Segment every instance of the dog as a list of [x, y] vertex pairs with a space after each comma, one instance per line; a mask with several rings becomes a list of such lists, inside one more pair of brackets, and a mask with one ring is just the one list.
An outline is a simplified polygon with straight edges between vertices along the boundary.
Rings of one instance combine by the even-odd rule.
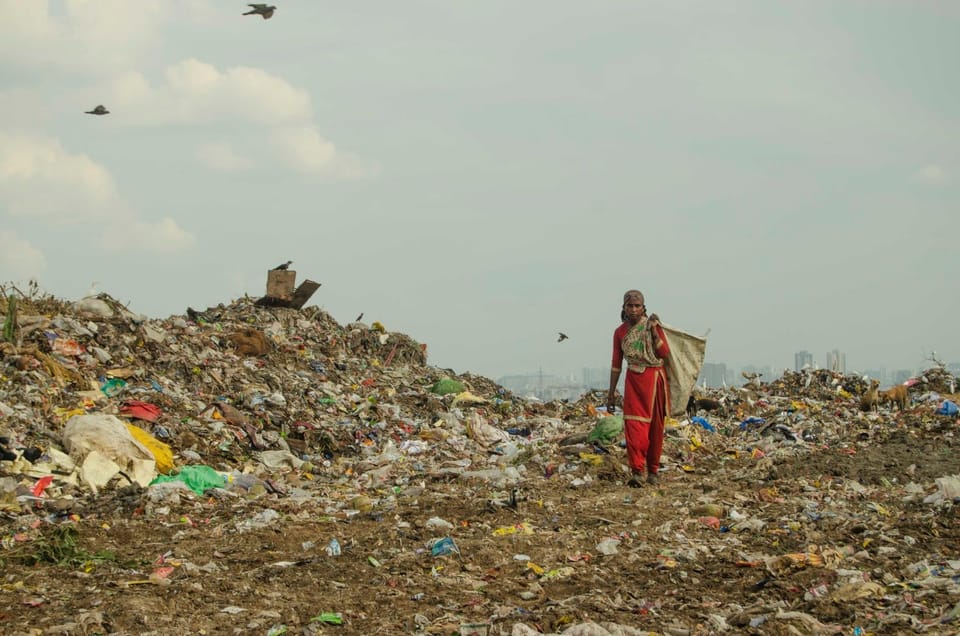
[[719, 411], [723, 412], [724, 408], [724, 403], [720, 400], [708, 398], [699, 398], [694, 395], [691, 395], [688, 400], [686, 411], [690, 417], [696, 416], [697, 412], [702, 409], [708, 412]]
[[878, 394], [879, 380], [872, 379], [869, 388], [860, 399], [860, 409], [865, 412], [878, 409]]
[[907, 387], [903, 385], [897, 385], [879, 393], [879, 402], [882, 404], [897, 405], [900, 411], [905, 411], [909, 400]]

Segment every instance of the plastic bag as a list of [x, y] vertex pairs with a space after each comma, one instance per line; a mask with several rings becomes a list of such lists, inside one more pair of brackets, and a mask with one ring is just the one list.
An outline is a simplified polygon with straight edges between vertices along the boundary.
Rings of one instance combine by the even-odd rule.
[[448, 377], [444, 377], [434, 383], [430, 390], [434, 393], [440, 395], [444, 395], [452, 393], [462, 393], [465, 389], [464, 385], [460, 382], [454, 379]]
[[957, 405], [953, 402], [949, 400], [944, 400], [936, 410], [936, 414], [941, 415], [952, 416], [956, 416], [960, 410]]
[[223, 488], [225, 484], [224, 478], [211, 467], [203, 465], [189, 465], [183, 467], [174, 475], [162, 475], [155, 478], [150, 485], [172, 481], [179, 481], [184, 483], [194, 492], [201, 495], [207, 490], [213, 488]]
[[623, 418], [620, 416], [610, 415], [599, 420], [593, 429], [588, 435], [587, 440], [591, 442], [611, 443], [623, 432], [624, 426]]

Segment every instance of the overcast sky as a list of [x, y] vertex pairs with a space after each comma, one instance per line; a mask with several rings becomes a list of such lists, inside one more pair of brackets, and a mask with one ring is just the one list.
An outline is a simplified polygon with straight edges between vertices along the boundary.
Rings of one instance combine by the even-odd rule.
[[[901, 0], [798, 1], [488, 0], [281, 1], [272, 20], [243, 15], [244, 2], [192, 0], [0, 0], [0, 281], [37, 279], [46, 291], [68, 299], [83, 297], [92, 283], [142, 313], [159, 318], [264, 292], [266, 269], [291, 258], [299, 276], [323, 283], [311, 300], [345, 324], [360, 314], [428, 344], [431, 364], [488, 375], [608, 366], [623, 290], [638, 287], [664, 322], [708, 337], [707, 361], [792, 366], [794, 352], [806, 348], [822, 366], [827, 349], [840, 348], [852, 369], [915, 367], [931, 349], [947, 361], [959, 361], [960, 271], [960, 3]], [[101, 118], [83, 113], [99, 103], [112, 112]]]

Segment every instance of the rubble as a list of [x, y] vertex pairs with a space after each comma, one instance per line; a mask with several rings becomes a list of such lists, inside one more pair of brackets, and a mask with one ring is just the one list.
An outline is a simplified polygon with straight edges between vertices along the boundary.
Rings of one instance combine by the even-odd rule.
[[319, 307], [266, 306], [251, 297], [158, 320], [136, 314], [105, 293], [73, 302], [4, 287], [7, 311], [0, 351], [0, 555], [8, 604], [0, 611], [7, 633], [356, 633], [474, 634], [953, 633], [960, 622], [960, 528], [956, 520], [960, 489], [956, 457], [957, 416], [937, 414], [943, 403], [957, 404], [956, 379], [939, 366], [908, 382], [905, 408], [891, 401], [864, 413], [858, 405], [869, 384], [859, 377], [812, 369], [727, 390], [700, 391], [668, 425], [661, 482], [628, 490], [621, 423], [604, 416], [602, 391], [570, 402], [529, 403], [482, 376], [429, 366], [425, 345], [378, 322], [339, 324]]

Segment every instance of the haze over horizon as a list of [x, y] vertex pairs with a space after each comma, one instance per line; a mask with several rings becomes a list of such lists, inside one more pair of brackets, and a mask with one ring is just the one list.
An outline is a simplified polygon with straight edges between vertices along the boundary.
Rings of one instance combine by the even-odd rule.
[[[267, 269], [291, 258], [299, 276], [323, 283], [311, 300], [345, 324], [360, 314], [428, 344], [430, 364], [494, 377], [537, 370], [607, 367], [623, 290], [639, 287], [664, 322], [708, 338], [707, 361], [791, 367], [795, 351], [808, 350], [820, 366], [828, 349], [846, 353], [848, 370], [916, 368], [933, 349], [944, 363], [960, 361], [960, 345], [954, 331], [960, 304], [954, 281], [960, 269], [960, 88], [954, 74], [960, 54], [960, 5], [950, 2], [841, 3], [546, 1], [459, 6], [432, 0], [337, 5], [301, 0], [284, 0], [270, 20], [241, 15], [247, 4], [210, 0], [0, 0], [0, 282], [36, 279], [45, 291], [70, 300], [84, 296], [92, 283], [138, 312], [159, 318], [263, 293]], [[84, 114], [99, 103], [111, 111], [104, 116]]]

